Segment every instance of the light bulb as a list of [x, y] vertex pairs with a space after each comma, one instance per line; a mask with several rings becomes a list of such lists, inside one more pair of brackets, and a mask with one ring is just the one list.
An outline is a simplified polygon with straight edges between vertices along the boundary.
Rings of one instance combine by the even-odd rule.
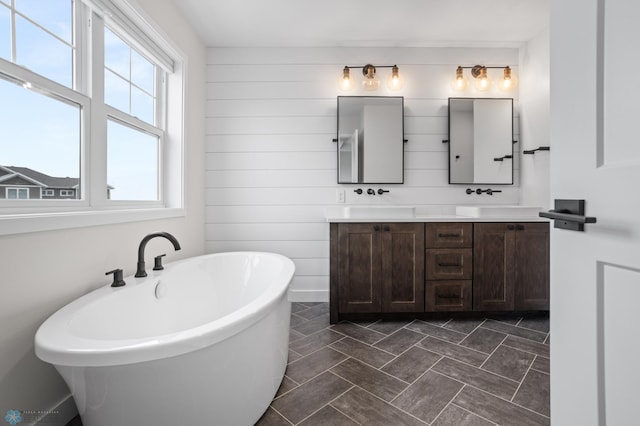
[[452, 85], [454, 90], [457, 91], [462, 91], [466, 89], [468, 85], [468, 81], [463, 72], [463, 67], [459, 66], [456, 71], [456, 76], [454, 80]]
[[517, 78], [512, 73], [511, 67], [507, 66], [504, 70], [503, 75], [503, 79], [500, 81], [498, 86], [500, 90], [505, 91], [509, 91], [513, 89], [517, 86]]
[[374, 66], [370, 64], [368, 64], [363, 67], [363, 73], [364, 77], [363, 82], [363, 86], [364, 90], [370, 91], [377, 90], [380, 84], [380, 80], [376, 76], [376, 70]]
[[480, 67], [478, 76], [475, 77], [475, 86], [477, 90], [482, 91], [488, 91], [491, 85], [491, 81], [487, 73], [487, 68], [483, 66], [484, 67]]
[[353, 89], [353, 81], [350, 75], [350, 71], [348, 67], [346, 65], [339, 78], [338, 82], [340, 90], [345, 91], [349, 91]]
[[399, 73], [399, 69], [395, 64], [392, 68], [392, 71], [388, 80], [387, 81], [387, 85], [390, 90], [399, 90], [403, 87], [404, 83], [404, 81], [401, 77]]

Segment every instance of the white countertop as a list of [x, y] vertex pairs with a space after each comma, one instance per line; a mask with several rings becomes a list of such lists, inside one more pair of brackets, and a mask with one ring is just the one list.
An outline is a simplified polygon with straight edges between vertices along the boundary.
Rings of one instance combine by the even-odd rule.
[[327, 207], [325, 213], [326, 221], [332, 223], [408, 222], [549, 222], [549, 219], [539, 217], [538, 212], [544, 210], [538, 207], [524, 206], [501, 206], [497, 205], [487, 206], [447, 206], [435, 208], [423, 208], [410, 206], [360, 205], [336, 206]]

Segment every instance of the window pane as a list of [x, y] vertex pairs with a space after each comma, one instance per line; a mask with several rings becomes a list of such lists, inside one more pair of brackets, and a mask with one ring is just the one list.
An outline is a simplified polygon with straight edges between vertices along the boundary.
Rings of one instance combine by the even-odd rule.
[[128, 82], [115, 74], [105, 69], [105, 102], [110, 105], [124, 112], [130, 113], [129, 91], [130, 87]]
[[140, 119], [155, 126], [155, 97], [156, 65], [149, 61], [111, 31], [105, 27], [105, 101], [110, 105], [124, 112]]
[[150, 95], [154, 95], [154, 79], [155, 69], [154, 65], [133, 49], [131, 55], [131, 60], [132, 64], [131, 69], [132, 74], [131, 79], [132, 83], [139, 87]]
[[154, 124], [154, 100], [151, 96], [140, 90], [135, 87], [132, 87], [131, 100], [131, 115], [132, 115], [150, 124]]
[[10, 21], [10, 12], [8, 8], [0, 4], [0, 57], [5, 59], [11, 61], [11, 44]]
[[49, 34], [22, 18], [16, 16], [16, 62], [44, 76], [68, 87], [72, 87], [72, 48], [58, 40]]
[[105, 57], [104, 59], [106, 67], [117, 73], [124, 78], [128, 80], [130, 79], [130, 47], [123, 41], [106, 27], [104, 35], [105, 41]]
[[15, 182], [12, 186], [25, 185], [34, 185], [34, 180], [40, 188], [58, 187], [76, 191], [80, 183], [80, 118], [81, 108], [24, 88], [0, 78], [0, 99], [10, 99], [12, 102], [0, 102], [0, 159], [0, 174], [5, 175], [9, 173], [17, 175], [8, 184]]
[[72, 0], [15, 0], [16, 10], [57, 36], [61, 38], [71, 45], [72, 42]]
[[159, 141], [157, 137], [120, 124], [110, 120], [108, 124], [107, 153], [107, 183], [110, 188], [110, 199], [115, 200], [158, 200], [158, 149]]

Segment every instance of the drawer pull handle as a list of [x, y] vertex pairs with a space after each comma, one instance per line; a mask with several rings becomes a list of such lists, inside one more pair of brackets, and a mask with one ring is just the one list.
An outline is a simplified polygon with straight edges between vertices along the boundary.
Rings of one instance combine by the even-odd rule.
[[443, 267], [461, 267], [462, 265], [458, 263], [451, 263], [441, 262], [443, 263], [438, 263], [438, 266]]
[[438, 236], [440, 238], [459, 238], [460, 236], [460, 234], [456, 233], [439, 233]]
[[441, 299], [458, 299], [462, 296], [455, 294], [438, 294], [437, 297]]

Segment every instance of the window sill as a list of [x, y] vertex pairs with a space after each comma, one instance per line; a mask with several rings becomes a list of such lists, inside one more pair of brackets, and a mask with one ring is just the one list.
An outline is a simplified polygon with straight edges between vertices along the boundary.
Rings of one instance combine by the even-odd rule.
[[146, 209], [132, 209], [70, 212], [0, 215], [0, 235], [9, 235], [36, 232], [115, 224], [140, 221], [185, 217], [185, 208], [148, 208]]

